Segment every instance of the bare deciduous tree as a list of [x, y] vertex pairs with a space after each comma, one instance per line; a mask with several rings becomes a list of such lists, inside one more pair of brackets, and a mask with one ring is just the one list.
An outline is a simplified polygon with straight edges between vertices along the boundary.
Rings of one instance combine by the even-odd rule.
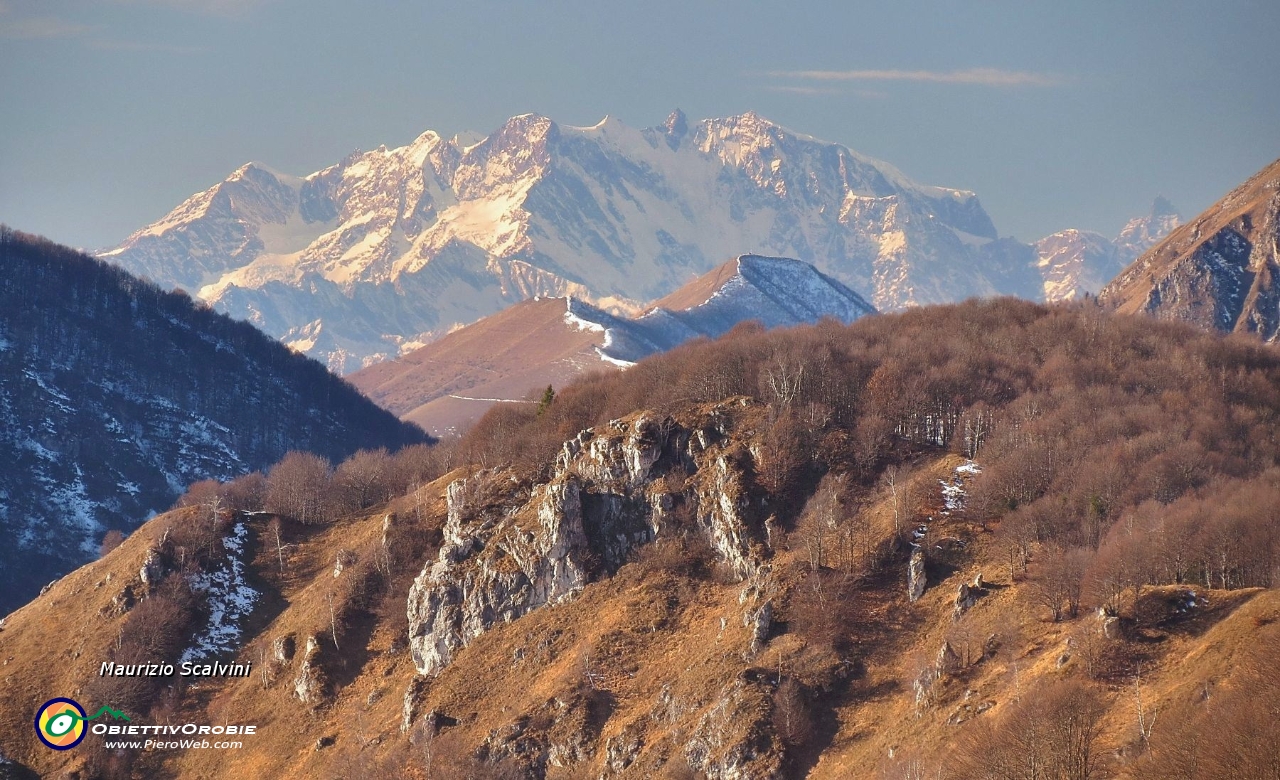
[[268, 511], [289, 516], [303, 523], [320, 523], [330, 519], [332, 503], [330, 492], [331, 473], [328, 461], [317, 455], [295, 451], [289, 453], [270, 470], [267, 479], [266, 507]]

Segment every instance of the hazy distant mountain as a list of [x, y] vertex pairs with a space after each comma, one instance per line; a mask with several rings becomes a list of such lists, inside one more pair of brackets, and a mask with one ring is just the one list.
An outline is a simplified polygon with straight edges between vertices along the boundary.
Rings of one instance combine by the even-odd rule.
[[1035, 243], [1038, 267], [1043, 277], [1043, 298], [1048, 301], [1072, 300], [1086, 293], [1096, 294], [1131, 262], [1178, 226], [1183, 219], [1165, 198], [1157, 198], [1148, 216], [1130, 220], [1115, 239], [1109, 239], [1097, 233], [1072, 229], [1059, 232], [1041, 239]]
[[1254, 333], [1268, 341], [1275, 341], [1280, 330], [1280, 248], [1280, 160], [1275, 161], [1190, 222], [1178, 228], [1134, 262], [1102, 291], [1101, 298], [1123, 312], [1152, 314], [1160, 318], [1187, 321], [1208, 329]]
[[293, 346], [345, 371], [405, 351], [518, 301], [537, 296], [573, 296], [613, 310], [667, 294], [727, 256], [755, 253], [796, 258], [813, 264], [885, 309], [999, 293], [1039, 297], [1042, 286], [1033, 251], [1010, 240], [997, 240], [996, 228], [972, 192], [916, 184], [892, 167], [845, 148], [785, 129], [752, 113], [691, 123], [678, 111], [662, 126], [637, 131], [609, 117], [594, 127], [568, 127], [536, 115], [518, 116], [476, 144], [427, 132], [406, 147], [359, 153], [305, 178], [288, 177], [252, 163], [102, 255], [163, 284], [182, 286], [236, 317], [248, 319]]
[[495, 403], [527, 400], [530, 391], [552, 385], [560, 388], [587, 371], [612, 366], [626, 366], [646, 356], [670, 349], [696, 336], [718, 337], [743, 321], [756, 320], [769, 327], [797, 325], [831, 317], [847, 323], [875, 311], [862, 297], [807, 264], [790, 259], [743, 256], [723, 265], [677, 290], [634, 318], [617, 317], [577, 299], [556, 298], [527, 301], [479, 321], [400, 358], [374, 365], [349, 376], [352, 383], [386, 408], [440, 435], [463, 428]]
[[380, 409], [314, 361], [290, 351], [251, 326], [200, 307], [183, 293], [165, 292], [100, 261], [30, 236], [0, 230], [0, 431], [0, 615], [35, 596], [43, 584], [93, 558], [107, 529], [131, 530], [156, 511], [167, 509], [190, 482], [212, 477], [225, 479], [269, 466], [291, 449], [304, 449], [337, 459], [357, 449], [423, 441], [423, 434]]

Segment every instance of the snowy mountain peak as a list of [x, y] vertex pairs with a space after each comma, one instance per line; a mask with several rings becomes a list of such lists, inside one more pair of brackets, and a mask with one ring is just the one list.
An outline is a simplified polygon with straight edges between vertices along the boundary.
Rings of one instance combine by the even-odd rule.
[[1170, 202], [1161, 196], [1157, 196], [1148, 215], [1130, 220], [1121, 231], [1115, 241], [1117, 245], [1124, 248], [1126, 257], [1123, 265], [1127, 265], [1183, 223], [1183, 218]]
[[1130, 220], [1114, 241], [1094, 232], [1068, 229], [1036, 241], [1037, 264], [1044, 279], [1044, 298], [1049, 301], [1070, 300], [1085, 294], [1096, 294], [1131, 262], [1181, 224], [1182, 218], [1166, 199], [1157, 197], [1148, 216]]
[[676, 150], [682, 141], [689, 133], [688, 121], [684, 112], [677, 107], [667, 118], [663, 125], [667, 142], [671, 149]]
[[1150, 215], [1152, 217], [1157, 217], [1172, 216], [1181, 219], [1181, 215], [1171, 202], [1162, 196], [1158, 196], [1154, 199]]
[[605, 333], [604, 343], [597, 351], [602, 359], [616, 365], [629, 365], [648, 355], [671, 348], [696, 336], [719, 337], [744, 320], [757, 320], [767, 327], [784, 327], [815, 322], [827, 316], [849, 323], [876, 310], [855, 292], [806, 263], [787, 258], [743, 255], [709, 272], [657, 302], [636, 319], [622, 319], [579, 301], [568, 299], [565, 320], [581, 330], [595, 330]]
[[660, 126], [639, 130], [610, 117], [589, 128], [571, 127], [532, 112], [511, 118], [485, 138], [424, 132], [406, 146], [362, 151], [300, 179], [251, 163], [103, 255], [162, 284], [183, 287], [225, 312], [245, 319], [347, 372], [433, 339], [530, 296], [567, 296], [623, 308], [670, 293], [723, 258], [751, 254], [798, 258], [887, 309], [995, 294], [1041, 296], [1043, 281], [1032, 248], [1002, 240], [973, 192], [917, 184], [889, 164], [788, 129], [753, 112], [691, 122], [677, 109]]

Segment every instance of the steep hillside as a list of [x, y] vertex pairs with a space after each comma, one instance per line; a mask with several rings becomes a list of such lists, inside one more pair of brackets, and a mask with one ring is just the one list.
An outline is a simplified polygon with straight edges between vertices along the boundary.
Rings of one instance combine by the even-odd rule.
[[[1274, 669], [1280, 641], [1280, 600], [1272, 588], [1280, 557], [1272, 508], [1280, 502], [1279, 356], [1254, 341], [1201, 334], [1186, 326], [1114, 317], [1093, 305], [1046, 308], [1004, 299], [774, 332], [740, 329], [718, 342], [697, 342], [565, 388], [543, 412], [495, 406], [455, 449], [454, 470], [389, 502], [318, 524], [208, 504], [155, 518], [109, 555], [63, 578], [0, 629], [0, 753], [46, 776], [78, 771], [80, 776], [524, 778], [968, 778], [1011, 777], [1174, 778], [1262, 777], [1280, 742]], [[54, 695], [124, 711], [138, 728], [187, 724], [256, 725], [236, 749], [106, 749], [101, 734], [59, 753], [37, 742], [31, 714]], [[188, 655], [253, 664], [249, 677], [102, 678], [101, 663], [162, 662]], [[217, 648], [202, 641], [215, 622], [227, 627]]]
[[874, 311], [860, 296], [802, 261], [745, 255], [728, 262], [656, 302], [637, 317], [616, 316], [578, 300], [554, 298], [522, 303], [458, 330], [399, 359], [376, 364], [351, 375], [350, 381], [382, 406], [440, 436], [464, 430], [495, 403], [532, 403], [529, 393], [549, 386], [562, 387], [589, 370], [624, 367], [697, 337], [717, 338], [744, 321], [756, 321], [767, 327], [795, 326], [828, 317], [847, 323]]
[[1280, 293], [1276, 288], [1280, 248], [1280, 159], [1264, 169], [1199, 216], [1179, 228], [1137, 260], [1103, 290], [1100, 297], [1121, 312], [1150, 314], [1162, 319], [1185, 321], [1213, 331], [1252, 333], [1266, 341], [1275, 341], [1280, 330]]
[[518, 115], [480, 142], [446, 139], [429, 130], [407, 146], [354, 153], [331, 167], [297, 179], [251, 162], [101, 255], [138, 274], [188, 290], [221, 311], [243, 318], [344, 373], [405, 352], [518, 301], [538, 296], [570, 296], [602, 306], [664, 296], [727, 257], [748, 253], [797, 258], [840, 280], [883, 310], [1001, 293], [1038, 298], [1044, 285], [1031, 247], [998, 238], [995, 227], [973, 192], [916, 184], [890, 165], [777, 125], [753, 113], [689, 122], [678, 110], [661, 126], [634, 130], [609, 117], [592, 127], [570, 127], [536, 115]]
[[0, 615], [36, 595], [42, 585], [94, 557], [107, 529], [132, 530], [152, 513], [167, 508], [188, 484], [204, 478], [229, 478], [270, 465], [291, 449], [305, 449], [338, 459], [358, 449], [424, 441], [423, 433], [383, 412], [317, 363], [292, 352], [247, 324], [214, 313], [180, 293], [164, 292], [107, 264], [39, 239], [0, 229], [0, 483]]

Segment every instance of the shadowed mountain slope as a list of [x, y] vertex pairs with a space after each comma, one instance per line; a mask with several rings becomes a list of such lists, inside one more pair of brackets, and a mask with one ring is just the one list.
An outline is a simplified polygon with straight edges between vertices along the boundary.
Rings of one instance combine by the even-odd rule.
[[226, 479], [268, 466], [292, 449], [309, 450], [337, 460], [361, 448], [392, 447], [426, 440], [421, 430], [393, 418], [315, 361], [295, 353], [248, 324], [214, 312], [179, 292], [166, 292], [111, 265], [38, 238], [4, 229], [0, 234], [0, 614], [34, 597], [42, 585], [94, 557], [107, 529], [131, 530], [156, 511], [165, 510], [191, 482], [212, 477]]

